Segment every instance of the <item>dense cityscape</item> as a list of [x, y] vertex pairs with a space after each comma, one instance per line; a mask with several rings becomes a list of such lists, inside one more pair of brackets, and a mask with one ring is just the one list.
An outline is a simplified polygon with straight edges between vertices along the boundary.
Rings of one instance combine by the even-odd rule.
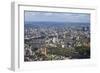
[[24, 27], [24, 61], [41, 61], [58, 60], [75, 59], [86, 59], [90, 58], [90, 23], [76, 23], [60, 22], [30, 22], [32, 23], [28, 22], [25, 22]]

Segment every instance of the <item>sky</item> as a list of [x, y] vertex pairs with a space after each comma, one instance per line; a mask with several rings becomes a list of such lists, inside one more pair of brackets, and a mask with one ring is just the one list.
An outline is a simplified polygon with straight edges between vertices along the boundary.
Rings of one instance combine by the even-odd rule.
[[42, 22], [40, 21], [47, 22], [78, 22], [83, 23], [81, 22], [85, 23], [89, 23], [90, 21], [90, 14], [84, 13], [70, 13], [64, 12], [66, 13], [62, 12], [47, 12], [33, 11], [25, 11], [24, 14], [24, 21], [27, 22]]

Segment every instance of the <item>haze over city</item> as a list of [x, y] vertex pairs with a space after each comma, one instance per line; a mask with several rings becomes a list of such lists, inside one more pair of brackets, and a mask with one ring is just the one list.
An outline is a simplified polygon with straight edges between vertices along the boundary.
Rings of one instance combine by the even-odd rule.
[[45, 22], [43, 21], [47, 22], [51, 22], [49, 21], [54, 22], [80, 22], [81, 24], [81, 22], [85, 23], [89, 23], [90, 21], [90, 14], [78, 13], [73, 13], [59, 12], [44, 12], [34, 11], [36, 12], [30, 11], [25, 11], [25, 22], [35, 22], [33, 21], [38, 22], [36, 21], [43, 22], [41, 21]]

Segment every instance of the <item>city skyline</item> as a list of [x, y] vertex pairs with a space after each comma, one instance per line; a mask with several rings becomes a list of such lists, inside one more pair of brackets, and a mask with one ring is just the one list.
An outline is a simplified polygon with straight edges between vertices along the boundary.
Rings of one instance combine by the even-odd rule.
[[25, 11], [24, 18], [24, 60], [25, 62], [30, 61], [46, 61], [59, 60], [76, 59], [90, 59], [91, 55], [90, 54], [90, 21], [90, 14], [83, 13], [85, 14], [80, 13], [76, 13], [58, 12], [49, 12], [29, 11]]

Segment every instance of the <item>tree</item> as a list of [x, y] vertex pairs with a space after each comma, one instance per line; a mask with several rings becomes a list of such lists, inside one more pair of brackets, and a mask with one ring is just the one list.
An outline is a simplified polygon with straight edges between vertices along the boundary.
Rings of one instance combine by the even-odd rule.
[[74, 48], [76, 49], [75, 50], [78, 54], [77, 58], [90, 58], [90, 47], [88, 46], [78, 46]]

